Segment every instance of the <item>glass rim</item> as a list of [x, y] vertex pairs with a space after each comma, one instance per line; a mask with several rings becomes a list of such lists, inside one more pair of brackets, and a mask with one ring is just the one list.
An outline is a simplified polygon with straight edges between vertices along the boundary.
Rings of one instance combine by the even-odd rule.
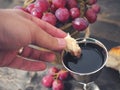
[[[78, 38], [76, 39], [77, 41], [81, 39], [83, 41], [78, 42], [78, 43], [82, 42], [80, 43], [84, 42], [96, 43], [94, 44], [101, 46], [99, 47], [103, 48], [106, 54], [106, 56], [104, 62], [101, 66], [101, 67], [97, 69], [94, 71], [86, 73], [80, 73], [70, 70], [64, 63], [63, 59], [63, 55], [65, 51], [62, 52], [62, 64], [64, 67], [66, 69], [71, 73], [79, 75], [83, 76], [81, 75], [90, 75], [96, 73], [102, 69], [103, 69], [103, 68], [105, 65], [107, 61], [108, 57], [108, 53], [107, 49], [104, 44], [97, 40], [98, 39], [90, 38], [86, 38], [86, 40], [83, 39], [85, 38]], [[87, 40], [91, 40], [92, 41], [87, 41]], [[95, 42], [93, 42], [93, 41], [94, 41]]]

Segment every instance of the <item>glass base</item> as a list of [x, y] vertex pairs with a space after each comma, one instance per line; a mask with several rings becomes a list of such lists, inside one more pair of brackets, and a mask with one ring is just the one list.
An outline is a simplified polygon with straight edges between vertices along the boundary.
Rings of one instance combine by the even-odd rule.
[[96, 84], [92, 82], [92, 83], [87, 84], [86, 86], [86, 90], [100, 90], [100, 89], [97, 84]]
[[86, 84], [79, 82], [80, 85], [82, 85], [82, 90], [100, 90], [100, 89], [97, 84], [96, 84], [93, 82]]

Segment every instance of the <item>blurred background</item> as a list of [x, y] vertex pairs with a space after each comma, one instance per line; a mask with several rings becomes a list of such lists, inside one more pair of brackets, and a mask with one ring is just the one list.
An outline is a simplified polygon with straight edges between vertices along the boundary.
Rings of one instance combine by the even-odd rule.
[[[97, 38], [98, 39], [105, 44], [108, 49], [108, 50], [113, 47], [116, 46], [120, 45], [120, 0], [98, 0], [98, 1], [99, 6], [100, 4], [101, 10], [98, 16], [97, 21], [93, 24], [90, 25], [91, 37]], [[48, 89], [43, 87], [39, 84], [42, 76], [46, 73], [46, 71], [40, 72], [30, 72], [19, 70], [12, 69], [8, 68], [0, 68], [0, 90], [48, 90]], [[101, 88], [101, 90], [120, 90], [120, 78], [117, 72], [113, 70], [105, 69], [102, 74], [97, 81], [98, 84]], [[18, 5], [23, 5], [24, 0], [0, 0], [0, 8], [2, 9], [13, 8]], [[73, 88], [71, 89], [69, 84], [67, 84], [67, 85], [69, 89], [70, 90], [81, 90], [73, 85]], [[68, 90], [67, 88], [66, 90]]]

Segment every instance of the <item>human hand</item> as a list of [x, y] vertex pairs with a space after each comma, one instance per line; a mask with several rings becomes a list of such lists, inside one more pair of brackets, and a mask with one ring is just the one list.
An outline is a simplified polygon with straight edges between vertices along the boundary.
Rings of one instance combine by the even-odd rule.
[[[5, 10], [0, 10], [0, 66], [3, 67], [8, 67], [15, 68], [32, 71], [43, 70], [46, 68], [46, 64], [42, 61], [52, 61], [56, 58], [55, 57], [54, 53], [42, 51], [36, 50], [27, 46], [30, 44], [32, 44], [41, 47], [56, 51], [64, 49], [66, 47], [66, 43], [64, 39], [63, 38], [67, 35], [64, 32], [45, 22], [26, 13], [20, 10], [12, 9], [7, 9]], [[17, 58], [18, 52], [18, 50], [22, 47], [24, 47], [23, 51], [21, 54], [21, 56], [26, 57], [24, 58], [18, 57]], [[26, 60], [26, 58], [29, 58], [30, 58], [30, 60]], [[34, 58], [34, 61], [29, 61], [32, 59], [33, 60]]]

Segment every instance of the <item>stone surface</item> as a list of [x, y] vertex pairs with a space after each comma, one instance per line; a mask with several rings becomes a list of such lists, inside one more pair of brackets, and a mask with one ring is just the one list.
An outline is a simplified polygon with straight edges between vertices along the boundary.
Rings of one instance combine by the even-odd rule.
[[[113, 47], [116, 46], [120, 45], [120, 8], [119, 3], [120, 5], [120, 0], [98, 0], [99, 3], [101, 7], [101, 11], [98, 17], [98, 21], [90, 26], [91, 36], [99, 40], [104, 43], [108, 50]], [[19, 70], [7, 68], [0, 68], [0, 90], [52, 90], [46, 88], [41, 85], [41, 78], [46, 74], [48, 69], [44, 70], [46, 71], [36, 72], [30, 72]], [[100, 88], [100, 90], [120, 90], [120, 77], [118, 72], [112, 69], [108, 68], [105, 67], [99, 78], [95, 81]], [[22, 5], [22, 4], [24, 0], [0, 0], [0, 8], [12, 8], [17, 5]], [[65, 90], [82, 90], [79, 84], [77, 83], [70, 77], [65, 83]], [[49, 66], [51, 66], [50, 64]]]

